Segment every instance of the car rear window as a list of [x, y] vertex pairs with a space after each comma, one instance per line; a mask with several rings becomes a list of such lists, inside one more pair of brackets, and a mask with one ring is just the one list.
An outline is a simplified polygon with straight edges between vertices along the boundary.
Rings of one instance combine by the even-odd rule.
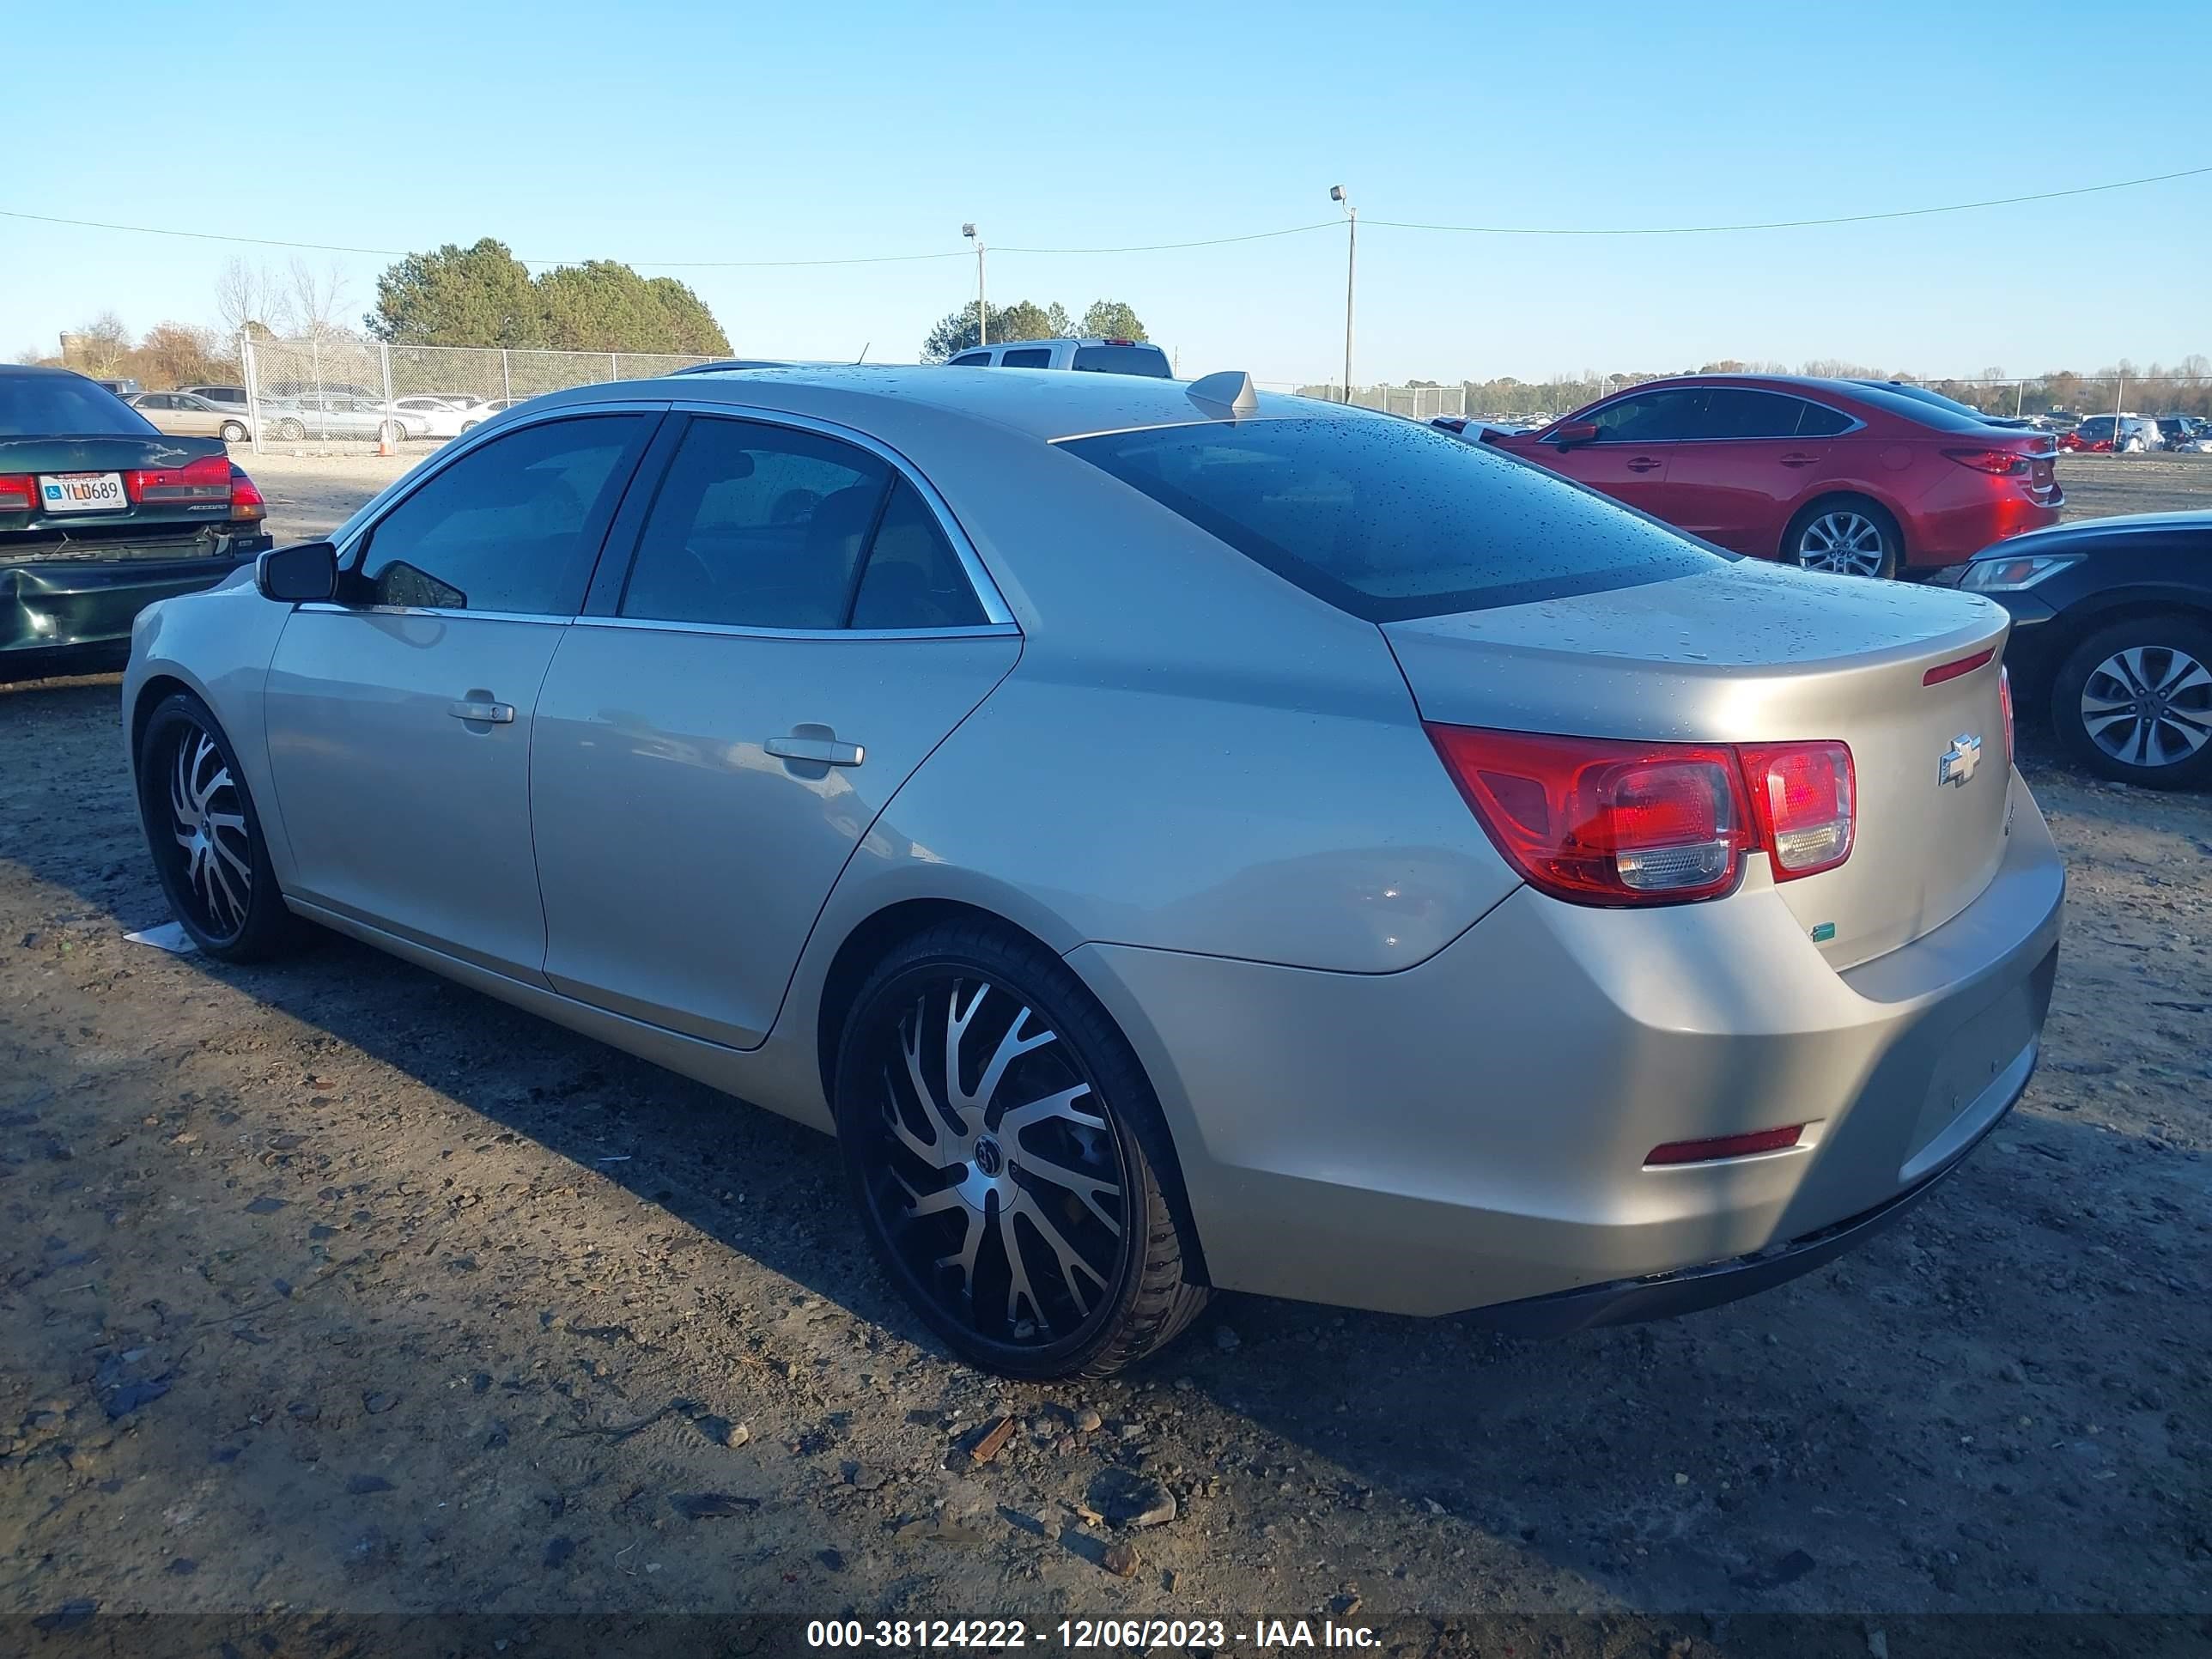
[[1407, 420], [1357, 417], [1201, 423], [1067, 440], [1059, 446], [1133, 487], [1286, 580], [1346, 611], [1376, 623], [1523, 603], [1670, 579], [1710, 568], [1724, 556], [1534, 466]]
[[0, 436], [146, 435], [155, 431], [149, 422], [116, 395], [77, 375], [0, 374]]
[[1164, 353], [1157, 346], [1133, 344], [1127, 345], [1089, 345], [1077, 347], [1071, 363], [1073, 370], [1139, 375], [1164, 379], [1172, 378], [1170, 367]]

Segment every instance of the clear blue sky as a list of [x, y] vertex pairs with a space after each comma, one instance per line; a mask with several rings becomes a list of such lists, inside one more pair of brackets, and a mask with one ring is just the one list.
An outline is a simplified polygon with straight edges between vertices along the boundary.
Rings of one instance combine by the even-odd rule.
[[[2212, 5], [2134, 3], [1760, 5], [1180, 3], [1097, 8], [629, 3], [200, 6], [107, 2], [88, 12], [53, 3], [17, 7], [9, 27], [0, 209], [401, 250], [494, 235], [531, 259], [743, 260], [960, 250], [963, 220], [1006, 248], [1174, 241], [1328, 220], [1327, 186], [1344, 182], [1365, 219], [1541, 225], [1674, 224], [1880, 211], [2077, 185], [2212, 163], [2212, 139], [2177, 88], [2212, 65]], [[1474, 377], [1830, 356], [1928, 374], [2081, 368], [2212, 352], [2212, 175], [2128, 191], [1888, 224], [1698, 237], [1572, 239], [1447, 235], [1365, 226], [1360, 240], [1358, 378]], [[1267, 380], [1331, 377], [1342, 351], [1344, 235], [1335, 229], [1208, 250], [1103, 256], [992, 255], [993, 300], [1129, 300], [1188, 375], [1236, 366]], [[164, 319], [212, 322], [216, 270], [234, 254], [283, 264], [285, 252], [0, 220], [0, 351], [9, 356], [110, 307], [136, 331]], [[743, 353], [912, 359], [930, 325], [974, 295], [971, 258], [815, 270], [684, 270]], [[343, 257], [354, 313], [368, 308], [381, 258]]]

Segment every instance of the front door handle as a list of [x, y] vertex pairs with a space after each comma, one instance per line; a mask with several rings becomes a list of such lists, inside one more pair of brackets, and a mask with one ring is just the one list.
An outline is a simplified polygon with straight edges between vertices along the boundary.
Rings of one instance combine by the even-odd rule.
[[1626, 463], [1627, 469], [1639, 473], [1656, 470], [1665, 464], [1661, 460], [1647, 457], [1637, 457]]
[[836, 766], [859, 766], [866, 760], [864, 746], [831, 738], [795, 736], [769, 738], [763, 745], [766, 754], [785, 759]]
[[513, 705], [489, 700], [460, 700], [449, 704], [448, 712], [451, 716], [463, 720], [494, 724], [507, 724], [514, 722], [516, 712]]

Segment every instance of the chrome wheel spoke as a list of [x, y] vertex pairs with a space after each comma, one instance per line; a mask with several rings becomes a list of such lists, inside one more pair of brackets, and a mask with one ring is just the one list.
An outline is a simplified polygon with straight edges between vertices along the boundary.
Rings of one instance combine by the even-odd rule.
[[[1108, 1279], [1090, 1264], [1029, 1194], [1024, 1194], [1011, 1207], [1002, 1230], [1012, 1235], [1011, 1216], [1017, 1215], [1033, 1227], [1054, 1257], [1064, 1287], [1081, 1316], [1087, 1316], [1090, 1310], [1080, 1280], [1087, 1275], [1102, 1291], [1107, 1288]], [[1028, 1281], [1025, 1274], [1022, 1282], [1026, 1288]], [[1046, 1322], [1040, 1315], [1039, 1324]]]
[[1108, 1231], [1118, 1236], [1121, 1231], [1120, 1221], [1098, 1201], [1101, 1194], [1118, 1199], [1122, 1193], [1120, 1184], [1087, 1175], [1024, 1152], [1017, 1165], [1023, 1175], [1048, 1181], [1075, 1195]]
[[1106, 1127], [1104, 1118], [1077, 1109], [1072, 1103], [1091, 1093], [1087, 1085], [1079, 1085], [1005, 1111], [996, 1125], [1000, 1134], [1010, 1139], [1018, 1139], [1023, 1132], [1038, 1123], [1055, 1117], [1095, 1129]]

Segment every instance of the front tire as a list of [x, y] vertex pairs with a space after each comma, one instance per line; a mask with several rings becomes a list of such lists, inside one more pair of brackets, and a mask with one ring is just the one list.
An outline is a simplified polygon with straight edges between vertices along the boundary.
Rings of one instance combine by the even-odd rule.
[[2084, 638], [2057, 670], [2051, 694], [2052, 720], [2058, 738], [2073, 759], [2110, 779], [2155, 788], [2193, 787], [2212, 775], [2212, 629], [2195, 622], [2153, 615], [2113, 623]]
[[1902, 537], [1892, 515], [1875, 503], [1857, 498], [1832, 498], [1812, 504], [1797, 516], [1785, 532], [1782, 556], [1802, 568], [1881, 579], [1893, 578], [1902, 560]]
[[1193, 1250], [1161, 1185], [1170, 1150], [1152, 1091], [1125, 1038], [1063, 963], [1032, 941], [986, 924], [951, 923], [927, 930], [894, 951], [865, 983], [847, 1018], [835, 1073], [836, 1126], [851, 1190], [878, 1261], [930, 1327], [965, 1362], [1008, 1376], [1030, 1379], [1109, 1374], [1170, 1342], [1204, 1306], [1207, 1292], [1185, 1275]]
[[283, 955], [299, 945], [306, 927], [286, 907], [269, 860], [264, 833], [233, 748], [208, 707], [191, 693], [179, 692], [161, 702], [149, 718], [139, 739], [137, 769], [142, 818], [159, 878], [176, 918], [204, 953], [219, 960], [246, 963]]
[[222, 426], [220, 434], [225, 444], [235, 444], [246, 442], [248, 432], [244, 425], [236, 422], [226, 422]]
[[277, 434], [281, 441], [295, 442], [303, 441], [306, 435], [306, 428], [303, 422], [295, 418], [288, 418], [279, 421]]

